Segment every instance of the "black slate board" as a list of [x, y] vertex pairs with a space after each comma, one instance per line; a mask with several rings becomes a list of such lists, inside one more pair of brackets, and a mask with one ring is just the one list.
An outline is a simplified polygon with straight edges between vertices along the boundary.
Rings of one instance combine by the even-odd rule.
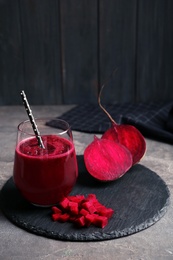
[[86, 195], [90, 193], [95, 193], [99, 201], [105, 205], [105, 206], [113, 208], [115, 212], [113, 216], [110, 220], [107, 226], [103, 229], [92, 226], [88, 228], [77, 228], [71, 223], [63, 223], [53, 222], [51, 218], [51, 208], [41, 208], [33, 206], [23, 199], [23, 198], [15, 187], [12, 178], [8, 180], [2, 189], [0, 195], [1, 208], [8, 219], [18, 226], [32, 233], [54, 239], [74, 241], [95, 241], [113, 239], [129, 235], [140, 231], [149, 227], [158, 221], [166, 212], [169, 202], [169, 191], [164, 181], [154, 172], [140, 164], [134, 166], [120, 179], [112, 182], [106, 183], [99, 182], [90, 176], [85, 169], [82, 156], [78, 156], [79, 168], [79, 177], [75, 187], [74, 188], [72, 194], [82, 194]]

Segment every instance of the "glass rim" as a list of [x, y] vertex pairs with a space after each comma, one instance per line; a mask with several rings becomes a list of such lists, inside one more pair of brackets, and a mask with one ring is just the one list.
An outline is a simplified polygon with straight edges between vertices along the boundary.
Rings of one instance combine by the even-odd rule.
[[[49, 121], [47, 122], [52, 121], [58, 121], [62, 123], [66, 126], [66, 130], [61, 129], [63, 130], [57, 135], [62, 135], [68, 132], [69, 131], [71, 131], [71, 127], [68, 122], [62, 119], [57, 118], [53, 117], [41, 117], [39, 118], [40, 117], [36, 118], [35, 119], [36, 125], [38, 121], [46, 121], [44, 122]], [[22, 129], [21, 130], [22, 125], [30, 123], [29, 124], [31, 125], [31, 129], [32, 127], [31, 123], [29, 119], [22, 121], [18, 124], [17, 129], [19, 131], [22, 133], [24, 133], [30, 136], [35, 136], [34, 130], [33, 133], [26, 131]], [[51, 128], [58, 129], [58, 127], [57, 127], [53, 127]], [[42, 134], [38, 135], [38, 136], [42, 136], [40, 135]], [[46, 127], [46, 124], [45, 125]]]

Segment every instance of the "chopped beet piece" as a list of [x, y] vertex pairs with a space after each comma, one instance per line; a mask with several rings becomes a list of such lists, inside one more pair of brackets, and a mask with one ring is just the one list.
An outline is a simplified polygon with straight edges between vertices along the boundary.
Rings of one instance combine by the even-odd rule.
[[81, 215], [85, 216], [90, 213], [86, 210], [87, 209], [82, 208], [79, 213]]
[[100, 204], [95, 205], [95, 207], [97, 211], [98, 212], [107, 210], [105, 209], [107, 208], [103, 205], [99, 203]]
[[82, 208], [86, 209], [90, 214], [92, 214], [96, 212], [96, 209], [92, 202], [88, 201], [87, 201], [83, 203], [82, 204]]
[[93, 204], [95, 205], [99, 205], [97, 206], [101, 205], [103, 206], [103, 204], [102, 203], [97, 200], [99, 199], [95, 199], [94, 201], [93, 199]]
[[68, 196], [68, 198], [70, 201], [79, 203], [82, 202], [85, 198], [85, 196], [83, 195], [77, 195], [75, 196]]
[[58, 221], [59, 220], [61, 222], [67, 222], [69, 220], [70, 216], [69, 214], [65, 213], [64, 214], [60, 214], [59, 217]]
[[69, 199], [68, 198], [64, 198], [59, 204], [63, 209], [67, 209], [69, 205]]
[[88, 197], [87, 195], [86, 200], [93, 201], [94, 202], [98, 201], [95, 194], [88, 194]]
[[103, 208], [101, 208], [100, 206], [100, 210], [99, 208], [98, 212], [100, 216], [106, 216], [107, 218], [111, 218], [114, 212], [114, 210], [110, 208], [101, 207]]
[[84, 227], [86, 225], [85, 218], [86, 217], [82, 216], [78, 218], [75, 220], [75, 223], [80, 227]]
[[95, 216], [97, 214], [88, 214], [85, 216], [86, 222], [86, 226], [91, 226], [89, 225], [94, 224]]
[[78, 204], [79, 203], [70, 201], [69, 204], [68, 208], [69, 206], [69, 211], [74, 215], [78, 215], [79, 211]]
[[93, 222], [94, 225], [99, 227], [104, 228], [108, 223], [108, 218], [104, 216], [100, 216], [95, 214]]
[[54, 206], [53, 205], [52, 210], [55, 214], [61, 214], [62, 212], [58, 207]]
[[52, 218], [54, 221], [58, 221], [59, 220], [59, 216], [62, 214], [58, 213], [54, 213], [53, 215], [52, 213]]
[[70, 222], [75, 223], [75, 222], [77, 218], [77, 216], [70, 216], [69, 219]]

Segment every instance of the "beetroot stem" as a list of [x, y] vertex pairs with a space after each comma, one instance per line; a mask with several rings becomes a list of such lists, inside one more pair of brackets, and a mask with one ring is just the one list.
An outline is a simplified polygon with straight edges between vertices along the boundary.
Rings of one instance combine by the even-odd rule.
[[98, 96], [98, 103], [100, 107], [106, 115], [107, 115], [110, 120], [112, 124], [117, 124], [115, 121], [105, 108], [102, 106], [101, 101], [101, 94], [103, 89], [105, 85], [103, 84], [100, 90], [100, 92]]

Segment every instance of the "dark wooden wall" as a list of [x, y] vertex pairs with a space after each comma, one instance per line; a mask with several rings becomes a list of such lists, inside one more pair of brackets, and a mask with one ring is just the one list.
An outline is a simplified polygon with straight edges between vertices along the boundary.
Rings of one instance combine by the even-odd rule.
[[12, 105], [21, 104], [20, 91], [24, 89], [31, 104], [58, 104], [93, 103], [97, 102], [97, 97], [100, 85], [106, 82], [111, 73], [116, 69], [103, 91], [103, 102], [108, 103], [123, 102], [156, 101], [173, 99], [173, 0], [65, 0], [0, 0], [0, 105]]

